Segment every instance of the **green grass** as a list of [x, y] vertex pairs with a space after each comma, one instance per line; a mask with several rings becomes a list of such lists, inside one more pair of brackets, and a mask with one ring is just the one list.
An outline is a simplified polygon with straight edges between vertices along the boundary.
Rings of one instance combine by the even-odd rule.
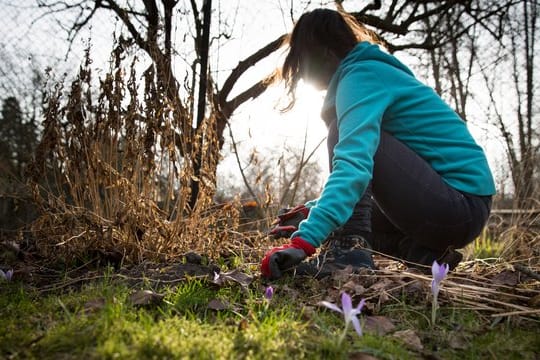
[[[263, 285], [255, 281], [247, 290], [237, 286], [219, 287], [199, 279], [192, 279], [171, 287], [158, 290], [166, 296], [160, 304], [146, 307], [133, 306], [129, 297], [133, 290], [120, 283], [107, 279], [87, 284], [78, 289], [47, 294], [41, 294], [16, 282], [0, 284], [0, 358], [32, 359], [348, 359], [352, 354], [361, 352], [370, 354], [380, 359], [419, 359], [424, 354], [435, 354], [443, 359], [461, 359], [497, 358], [502, 353], [505, 359], [535, 359], [539, 355], [540, 343], [538, 335], [540, 326], [532, 321], [519, 323], [505, 322], [492, 323], [480, 314], [445, 306], [441, 307], [436, 326], [432, 329], [426, 317], [430, 310], [427, 305], [407, 303], [406, 299], [384, 307], [380, 314], [393, 319], [397, 330], [412, 329], [422, 340], [424, 351], [413, 350], [390, 333], [382, 336], [368, 331], [360, 338], [352, 329], [341, 345], [336, 342], [343, 329], [343, 322], [339, 314], [317, 306], [311, 300], [318, 290], [306, 288], [292, 297], [289, 292], [279, 290], [295, 285], [285, 281], [275, 285], [278, 290], [268, 307], [262, 296]], [[212, 310], [207, 305], [215, 298], [228, 306], [225, 310]], [[85, 305], [101, 299], [101, 304], [85, 312]]]
[[481, 235], [475, 239], [473, 243], [468, 246], [468, 250], [471, 252], [470, 257], [473, 259], [498, 258], [502, 253], [505, 245], [503, 242], [494, 240], [487, 231], [485, 228]]

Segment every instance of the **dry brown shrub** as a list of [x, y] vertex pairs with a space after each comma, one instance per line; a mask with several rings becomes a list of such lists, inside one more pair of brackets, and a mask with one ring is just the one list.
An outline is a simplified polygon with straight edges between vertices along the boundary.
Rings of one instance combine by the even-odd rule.
[[[237, 236], [239, 204], [232, 203], [224, 207], [213, 207], [212, 199], [215, 189], [215, 165], [218, 160], [217, 141], [212, 117], [196, 132], [182, 132], [185, 122], [178, 110], [182, 107], [170, 100], [160, 86], [153, 65], [145, 71], [141, 81], [137, 79], [135, 60], [127, 67], [122, 64], [122, 51], [115, 51], [110, 71], [99, 79], [99, 88], [95, 88], [89, 52], [77, 76], [66, 93], [63, 83], [57, 83], [44, 101], [45, 114], [42, 140], [38, 147], [34, 164], [30, 167], [29, 176], [35, 199], [42, 213], [32, 226], [37, 250], [45, 257], [69, 261], [84, 258], [95, 252], [122, 256], [124, 262], [138, 262], [144, 260], [166, 260], [190, 251], [203, 252], [213, 257]], [[200, 174], [200, 191], [196, 208], [189, 209], [190, 190], [188, 185], [194, 175], [192, 159], [201, 156], [204, 161]], [[196, 137], [204, 137], [203, 147], [194, 146]]]

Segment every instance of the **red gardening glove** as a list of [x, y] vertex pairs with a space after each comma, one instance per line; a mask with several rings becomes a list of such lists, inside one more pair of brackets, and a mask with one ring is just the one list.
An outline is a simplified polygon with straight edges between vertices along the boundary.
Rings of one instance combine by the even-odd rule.
[[273, 236], [275, 238], [289, 237], [297, 230], [299, 225], [301, 221], [307, 218], [309, 214], [309, 209], [303, 205], [299, 205], [291, 209], [282, 209], [278, 215], [277, 219], [274, 221], [273, 225], [277, 225], [269, 231], [269, 235]]
[[261, 263], [261, 271], [263, 276], [270, 279], [276, 279], [281, 277], [283, 272], [299, 264], [308, 256], [310, 256], [315, 253], [316, 249], [315, 247], [299, 237], [294, 237], [290, 243], [279, 247], [276, 247], [267, 252]]

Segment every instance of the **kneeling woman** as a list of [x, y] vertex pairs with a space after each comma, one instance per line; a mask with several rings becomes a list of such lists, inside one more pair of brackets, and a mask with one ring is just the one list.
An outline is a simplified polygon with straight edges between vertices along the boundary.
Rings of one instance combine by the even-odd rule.
[[[395, 57], [381, 49], [375, 35], [349, 15], [326, 9], [318, 9], [301, 16], [290, 35], [289, 48], [282, 71], [293, 105], [296, 86], [301, 79], [327, 92], [321, 114], [328, 128], [328, 148], [331, 161], [330, 173], [320, 197], [294, 210], [294, 214], [302, 213], [305, 218], [290, 236], [290, 243], [270, 250], [263, 259], [261, 267], [263, 277], [280, 278], [284, 272], [293, 268], [305, 269], [312, 265], [319, 274], [347, 266], [360, 267], [373, 267], [370, 248], [395, 256], [410, 264], [431, 265], [434, 260], [449, 263], [453, 269], [461, 259], [461, 254], [453, 250], [465, 246], [478, 236], [487, 221], [495, 188], [493, 179], [484, 151], [474, 140], [465, 123], [433, 89], [419, 81], [408, 68]], [[328, 250], [313, 261], [301, 263], [325, 242]]]

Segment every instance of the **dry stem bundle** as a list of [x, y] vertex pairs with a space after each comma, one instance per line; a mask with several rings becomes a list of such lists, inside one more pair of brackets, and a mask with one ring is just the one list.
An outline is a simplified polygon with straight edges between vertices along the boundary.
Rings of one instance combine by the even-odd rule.
[[[186, 115], [177, 110], [186, 108], [167, 97], [166, 90], [159, 86], [153, 64], [144, 73], [144, 93], [139, 92], [134, 60], [126, 72], [122, 64], [122, 51], [114, 51], [113, 67], [99, 82], [99, 89], [93, 86], [90, 55], [87, 50], [86, 63], [81, 66], [77, 76], [66, 95], [62, 83], [57, 84], [49, 94], [45, 102], [44, 133], [29, 173], [35, 198], [43, 212], [32, 227], [38, 249], [44, 256], [70, 260], [96, 252], [120, 255], [126, 262], [137, 262], [143, 259], [166, 259], [193, 250], [215, 254], [234, 232], [238, 219], [238, 207], [230, 206], [214, 211], [204, 211], [211, 205], [215, 182], [215, 167], [218, 159], [217, 140], [211, 115], [197, 131], [186, 131]], [[190, 182], [193, 177], [193, 159], [198, 157], [204, 159], [200, 173], [200, 189], [196, 209], [189, 209]]]

